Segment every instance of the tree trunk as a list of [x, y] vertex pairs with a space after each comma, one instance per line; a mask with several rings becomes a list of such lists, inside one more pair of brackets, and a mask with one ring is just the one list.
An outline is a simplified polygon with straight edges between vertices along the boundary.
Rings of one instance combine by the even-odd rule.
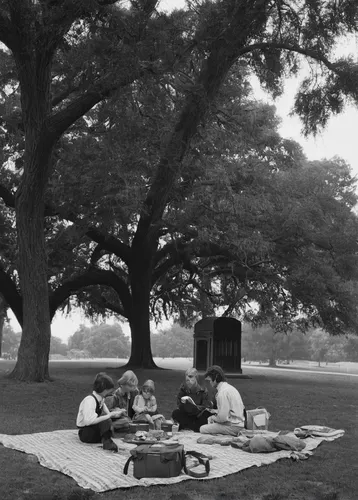
[[150, 303], [150, 298], [151, 280], [147, 273], [141, 273], [139, 269], [132, 274], [131, 284], [132, 292], [132, 301], [133, 305], [132, 312], [129, 322], [131, 331], [131, 354], [128, 362], [128, 366], [139, 368], [158, 368], [153, 360], [151, 348], [150, 317], [149, 309]]
[[269, 360], [269, 366], [271, 367], [275, 367], [276, 365], [277, 353], [276, 336], [276, 332], [273, 332], [271, 340], [271, 346]]
[[206, 291], [211, 292], [211, 280], [209, 276], [204, 272], [201, 277], [201, 282], [202, 288], [199, 292], [200, 302], [200, 310], [202, 318], [210, 317], [215, 315], [215, 309]]
[[151, 349], [150, 316], [150, 295], [152, 284], [152, 270], [154, 249], [150, 249], [149, 245], [138, 242], [139, 238], [133, 240], [132, 249], [132, 256], [130, 270], [130, 279], [132, 302], [132, 308], [129, 320], [132, 341], [131, 346], [131, 354], [128, 363], [128, 367], [141, 368], [158, 368], [154, 362]]
[[276, 358], [274, 354], [275, 353], [271, 353], [269, 361], [269, 366], [271, 367], [275, 367], [276, 365]]
[[6, 317], [7, 306], [6, 302], [1, 294], [0, 295], [0, 358], [2, 355], [2, 350], [3, 334], [3, 330]]
[[27, 381], [42, 382], [49, 379], [49, 370], [48, 366], [51, 336], [47, 258], [45, 241], [44, 222], [45, 193], [48, 180], [52, 148], [52, 143], [45, 127], [38, 126], [38, 130], [28, 131], [26, 139], [25, 154], [25, 164], [20, 186], [17, 191], [15, 200], [16, 220], [19, 261], [18, 272], [23, 305], [23, 319], [21, 343], [19, 347], [17, 363], [10, 377], [18, 380]]
[[[55, 46], [52, 40], [38, 27], [36, 11], [25, 8], [19, 2], [17, 11], [20, 34], [14, 54], [21, 91], [21, 101], [22, 121], [25, 134], [24, 165], [20, 185], [16, 193], [15, 201], [17, 240], [18, 244], [19, 280], [23, 304], [23, 315], [22, 336], [16, 365], [10, 376], [19, 380], [41, 382], [50, 378], [48, 366], [51, 334], [50, 321], [47, 258], [45, 244], [44, 223], [45, 193], [47, 188], [50, 171], [52, 150], [57, 138], [56, 134], [48, 128], [49, 118], [51, 111], [51, 67]], [[39, 40], [44, 41], [41, 47]]]
[[49, 371], [48, 366], [51, 335], [47, 273], [47, 260], [45, 248], [44, 225], [44, 196], [42, 188], [34, 181], [35, 176], [31, 177], [31, 171], [26, 177], [17, 194], [16, 201], [17, 229], [19, 253], [19, 274], [23, 303], [23, 321], [22, 336], [18, 354], [18, 359], [14, 369], [10, 376], [19, 380], [41, 382], [49, 379]]

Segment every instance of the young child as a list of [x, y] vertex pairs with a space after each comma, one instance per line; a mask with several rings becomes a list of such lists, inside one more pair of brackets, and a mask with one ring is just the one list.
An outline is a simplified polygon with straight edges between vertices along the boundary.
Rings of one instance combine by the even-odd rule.
[[104, 402], [104, 398], [113, 391], [114, 385], [112, 378], [102, 371], [96, 375], [93, 385], [93, 392], [84, 398], [80, 404], [76, 424], [79, 430], [79, 438], [82, 442], [89, 443], [103, 443], [103, 449], [109, 450], [117, 452], [118, 448], [112, 439], [112, 422], [111, 417], [118, 417], [118, 412], [114, 411], [110, 412]]
[[128, 369], [117, 382], [119, 387], [112, 395], [106, 397], [105, 401], [106, 405], [109, 409], [118, 413], [118, 417], [113, 420], [113, 426], [115, 431], [124, 431], [128, 429], [134, 413], [132, 407], [135, 397], [138, 393], [138, 379], [134, 372]]
[[159, 422], [165, 418], [157, 413], [157, 403], [156, 399], [154, 395], [155, 391], [155, 383], [151, 380], [147, 380], [143, 385], [140, 394], [135, 397], [133, 405], [134, 414], [133, 421], [140, 422], [148, 422], [151, 428], [156, 428], [155, 421]]

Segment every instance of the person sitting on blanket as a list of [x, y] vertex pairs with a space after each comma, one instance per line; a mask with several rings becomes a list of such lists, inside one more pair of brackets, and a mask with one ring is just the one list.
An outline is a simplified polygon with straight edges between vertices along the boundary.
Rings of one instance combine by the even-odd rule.
[[143, 385], [140, 394], [137, 395], [134, 400], [133, 407], [132, 407], [135, 413], [133, 417], [133, 422], [142, 422], [146, 423], [148, 422], [151, 429], [160, 428], [159, 422], [163, 421], [164, 419], [163, 415], [157, 413], [157, 403], [155, 395], [155, 385], [153, 381], [149, 379]]
[[84, 398], [80, 404], [76, 422], [79, 438], [82, 442], [89, 443], [103, 443], [103, 448], [112, 451], [117, 452], [118, 448], [112, 439], [112, 418], [119, 416], [116, 411], [109, 411], [103, 399], [113, 391], [114, 385], [112, 378], [103, 372], [97, 374], [93, 384], [93, 392]]
[[[194, 368], [189, 368], [185, 373], [185, 382], [180, 386], [177, 398], [177, 406], [179, 407], [172, 412], [172, 419], [179, 423], [179, 429], [190, 429], [198, 433], [201, 426], [207, 423], [208, 417], [212, 414], [207, 410], [213, 407], [213, 404], [209, 397], [207, 389], [203, 388], [199, 385], [199, 372]], [[194, 403], [190, 402], [190, 398]]]
[[217, 392], [215, 396], [217, 405], [217, 410], [211, 410], [217, 414], [209, 416], [207, 424], [200, 427], [200, 433], [207, 434], [223, 434], [236, 436], [244, 426], [245, 422], [243, 401], [240, 394], [236, 388], [226, 382], [225, 374], [220, 366], [214, 365], [207, 370], [204, 377]]
[[127, 370], [117, 382], [119, 386], [117, 390], [110, 396], [106, 397], [105, 402], [109, 409], [118, 412], [118, 418], [113, 419], [113, 428], [117, 431], [125, 431], [129, 429], [129, 424], [134, 414], [134, 412], [132, 408], [135, 397], [138, 393], [138, 379], [132, 370]]

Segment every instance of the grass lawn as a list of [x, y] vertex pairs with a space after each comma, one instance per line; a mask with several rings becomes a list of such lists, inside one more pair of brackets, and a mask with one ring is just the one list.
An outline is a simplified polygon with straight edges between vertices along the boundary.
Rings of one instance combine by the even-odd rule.
[[[347, 435], [335, 441], [323, 443], [307, 461], [295, 462], [287, 459], [259, 468], [252, 468], [221, 479], [209, 481], [189, 481], [166, 487], [136, 488], [129, 490], [116, 490], [101, 494], [82, 489], [71, 478], [40, 466], [35, 457], [5, 448], [0, 445], [0, 500], [78, 500], [82, 499], [103, 500], [132, 500], [136, 499], [151, 500], [358, 500], [358, 377], [328, 375], [324, 374], [296, 373], [292, 370], [272, 371], [268, 368], [252, 369], [245, 367], [245, 371], [252, 379], [232, 379], [228, 381], [238, 388], [247, 407], [265, 406], [272, 414], [270, 430], [290, 430], [303, 424], [316, 424], [345, 429]], [[24, 384], [6, 379], [4, 375], [14, 362], [0, 361], [0, 433], [19, 434], [74, 428], [78, 406], [82, 398], [89, 392], [95, 373], [105, 370], [116, 380], [124, 370], [117, 367], [118, 360], [113, 363], [103, 360], [83, 362], [51, 362], [50, 369], [53, 382], [41, 384]], [[175, 370], [136, 371], [140, 382], [150, 377], [156, 382], [157, 389], [156, 394], [162, 413], [169, 417], [175, 403], [175, 395], [188, 362], [171, 360], [161, 363], [165, 367], [174, 366]]]
[[[276, 369], [277, 368], [289, 370], [293, 369], [325, 372], [331, 372], [349, 374], [358, 374], [358, 363], [350, 362], [327, 363], [323, 363], [319, 366], [317, 362], [296, 360], [288, 364], [277, 363]], [[268, 366], [268, 363], [263, 363], [247, 362], [243, 364], [243, 369], [257, 366], [257, 368]]]

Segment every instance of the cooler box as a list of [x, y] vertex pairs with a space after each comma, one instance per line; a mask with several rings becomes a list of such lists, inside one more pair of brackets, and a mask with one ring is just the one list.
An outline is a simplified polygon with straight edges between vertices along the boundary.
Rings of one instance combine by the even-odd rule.
[[133, 460], [133, 475], [136, 479], [151, 477], [163, 478], [176, 477], [180, 474], [184, 464], [184, 450], [183, 445], [178, 444], [174, 444], [174, 446], [167, 446], [164, 444], [160, 444], [156, 445], [139, 445], [134, 449], [130, 450], [131, 456], [126, 463], [123, 472], [127, 475], [129, 463]]

